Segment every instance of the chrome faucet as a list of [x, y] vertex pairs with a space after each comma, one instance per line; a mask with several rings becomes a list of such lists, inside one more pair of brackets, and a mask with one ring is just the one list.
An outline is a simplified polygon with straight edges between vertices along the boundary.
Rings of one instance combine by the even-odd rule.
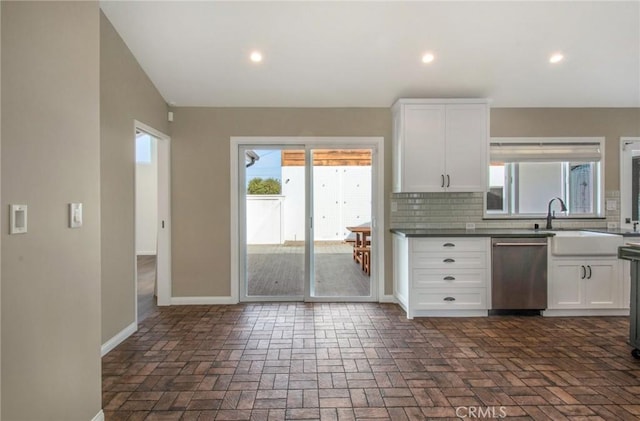
[[560, 203], [562, 212], [566, 212], [567, 210], [566, 206], [562, 199], [558, 197], [555, 197], [550, 200], [548, 204], [548, 213], [546, 219], [546, 229], [552, 229], [552, 219], [555, 218], [555, 211], [553, 215], [552, 216], [551, 206], [553, 201], [557, 199]]

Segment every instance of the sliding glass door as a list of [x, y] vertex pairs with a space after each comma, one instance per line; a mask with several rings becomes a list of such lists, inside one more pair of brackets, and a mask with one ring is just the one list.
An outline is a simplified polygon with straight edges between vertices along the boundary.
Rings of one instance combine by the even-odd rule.
[[[245, 300], [302, 300], [304, 296], [304, 283], [307, 270], [306, 259], [306, 226], [305, 221], [306, 195], [305, 153], [304, 149], [265, 145], [240, 149], [240, 212], [244, 217], [240, 224], [240, 238], [244, 246], [241, 255], [241, 292]], [[282, 161], [290, 156], [300, 157], [301, 161], [296, 163], [293, 171], [288, 171], [283, 175]]]
[[372, 149], [338, 149], [311, 149], [312, 207], [313, 226], [312, 259], [313, 272], [308, 298], [332, 298], [344, 300], [354, 298], [369, 297], [371, 293], [371, 269], [373, 260], [371, 239], [372, 179]]
[[374, 299], [375, 257], [372, 227], [373, 148], [315, 148], [311, 145], [243, 145], [239, 150], [239, 187], [240, 289], [242, 301], [366, 301]]

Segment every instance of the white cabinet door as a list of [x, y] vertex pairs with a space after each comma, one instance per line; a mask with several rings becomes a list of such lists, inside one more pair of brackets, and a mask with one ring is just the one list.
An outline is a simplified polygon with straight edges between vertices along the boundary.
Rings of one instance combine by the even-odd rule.
[[586, 270], [582, 261], [554, 261], [551, 266], [551, 275], [548, 287], [548, 309], [563, 309], [580, 308], [584, 307], [584, 284], [582, 279], [585, 275]]
[[440, 100], [400, 100], [393, 106], [393, 192], [481, 192], [486, 190], [486, 181], [488, 170], [488, 107], [486, 102], [439, 99]]
[[587, 274], [584, 280], [585, 286], [585, 303], [587, 308], [613, 308], [621, 306], [621, 298], [620, 283], [618, 273], [618, 260], [613, 260], [593, 261], [586, 261], [585, 264]]
[[486, 190], [486, 175], [488, 171], [487, 160], [487, 107], [483, 104], [452, 104], [446, 106], [446, 148], [445, 155], [446, 187], [447, 191], [474, 192], [481, 192]]
[[620, 262], [616, 259], [590, 259], [586, 260], [554, 260], [551, 265], [551, 275], [549, 282], [548, 309], [609, 309], [624, 308], [623, 302], [622, 281], [619, 270]]
[[399, 151], [401, 159], [398, 163], [401, 167], [400, 175], [401, 179], [401, 192], [426, 192], [443, 191], [445, 170], [444, 166], [445, 140], [445, 107], [441, 105], [405, 105], [403, 109], [402, 133], [402, 138]]

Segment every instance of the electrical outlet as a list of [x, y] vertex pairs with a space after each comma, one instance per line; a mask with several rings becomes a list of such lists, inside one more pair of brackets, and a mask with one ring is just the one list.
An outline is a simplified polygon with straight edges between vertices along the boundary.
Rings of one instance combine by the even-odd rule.
[[614, 230], [618, 228], [618, 223], [616, 222], [607, 222], [607, 229], [610, 230]]
[[469, 222], [468, 223], [467, 221], [465, 229], [466, 228], [468, 230], [474, 230], [475, 228], [475, 223]]
[[398, 205], [396, 201], [392, 201], [391, 204], [391, 210], [392, 212], [396, 212], [398, 209]]
[[611, 211], [613, 211], [617, 210], [617, 201], [615, 200], [606, 200], [606, 210]]

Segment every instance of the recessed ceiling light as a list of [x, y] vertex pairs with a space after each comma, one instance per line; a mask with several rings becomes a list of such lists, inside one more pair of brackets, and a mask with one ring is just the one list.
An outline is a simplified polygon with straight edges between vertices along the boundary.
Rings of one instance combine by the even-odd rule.
[[434, 61], [435, 57], [433, 53], [425, 53], [422, 57], [422, 62], [426, 64]]
[[255, 63], [257, 63], [261, 62], [263, 58], [262, 54], [258, 51], [253, 51], [250, 55], [250, 60]]
[[549, 62], [553, 64], [558, 63], [564, 59], [564, 57], [562, 53], [555, 53], [551, 55], [549, 59]]

